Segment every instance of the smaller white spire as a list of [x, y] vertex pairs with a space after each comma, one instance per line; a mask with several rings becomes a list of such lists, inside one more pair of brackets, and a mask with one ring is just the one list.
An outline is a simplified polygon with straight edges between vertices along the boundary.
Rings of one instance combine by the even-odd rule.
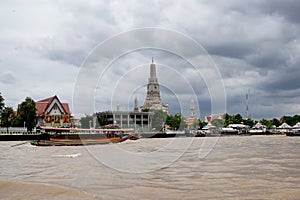
[[195, 99], [191, 98], [190, 105], [190, 116], [191, 118], [195, 118], [196, 117], [195, 113], [195, 109], [194, 100]]
[[138, 104], [138, 100], [136, 95], [134, 101], [134, 112], [139, 112]]

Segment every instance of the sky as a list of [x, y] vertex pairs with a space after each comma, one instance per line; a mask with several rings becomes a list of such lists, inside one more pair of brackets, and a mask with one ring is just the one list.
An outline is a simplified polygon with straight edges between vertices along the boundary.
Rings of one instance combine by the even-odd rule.
[[11, 0], [3, 0], [0, 7], [0, 91], [5, 100], [6, 105], [16, 108], [27, 96], [37, 101], [55, 95], [63, 102], [68, 102], [74, 114], [85, 114], [114, 109], [118, 103], [122, 110], [133, 110], [133, 101], [136, 96], [141, 107], [144, 101], [152, 56], [156, 65], [158, 81], [161, 85], [161, 96], [164, 103], [169, 105], [171, 114], [182, 113], [188, 117], [190, 101], [194, 98], [197, 116], [203, 119], [205, 115], [224, 113], [235, 114], [239, 113], [246, 118], [246, 93], [249, 93], [249, 116], [254, 119], [269, 118], [279, 118], [284, 115], [300, 114], [300, 2], [296, 0], [248, 0], [240, 1], [236, 0], [218, 1], [214, 0], [182, 1], [100, 1], [96, 0], [78, 1], [29, 1], [23, 2]]

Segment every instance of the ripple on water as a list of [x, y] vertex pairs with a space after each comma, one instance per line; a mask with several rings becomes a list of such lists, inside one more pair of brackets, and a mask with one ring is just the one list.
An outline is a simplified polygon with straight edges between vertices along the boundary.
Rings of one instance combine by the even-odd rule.
[[57, 185], [46, 184], [27, 182], [20, 182], [4, 181], [0, 181], [0, 187], [1, 199], [24, 199], [39, 200], [43, 199], [47, 200], [49, 199], [58, 200], [62, 199], [67, 200], [71, 200], [76, 199], [80, 200], [93, 199], [97, 199], [96, 197], [85, 192], [71, 188], [61, 186]]
[[[33, 147], [27, 144], [15, 147], [10, 147], [17, 142], [0, 143], [0, 179], [12, 181], [26, 181], [35, 183], [12, 183], [0, 182], [0, 188], [1, 198], [12, 199], [90, 199], [96, 198], [105, 199], [299, 199], [300, 193], [300, 156], [299, 152], [300, 138], [280, 137], [266, 137], [228, 137], [220, 138], [205, 158], [199, 158], [199, 149], [205, 140], [211, 138], [195, 138], [191, 145], [180, 158], [168, 165], [147, 173], [129, 173], [116, 170], [106, 166], [99, 160], [95, 159], [92, 153], [100, 153], [103, 146], [77, 147], [55, 147], [45, 148]], [[147, 153], [155, 151], [170, 143], [173, 139], [143, 139], [117, 144], [118, 148], [134, 153]], [[158, 165], [160, 160], [167, 156], [182, 150], [176, 147], [163, 151], [164, 155], [149, 162], [141, 163], [140, 169], [149, 164]], [[185, 142], [187, 138], [175, 138], [180, 142]], [[49, 184], [35, 184], [37, 182], [43, 182]], [[120, 156], [115, 153], [116, 159]], [[56, 186], [61, 185], [66, 187]]]

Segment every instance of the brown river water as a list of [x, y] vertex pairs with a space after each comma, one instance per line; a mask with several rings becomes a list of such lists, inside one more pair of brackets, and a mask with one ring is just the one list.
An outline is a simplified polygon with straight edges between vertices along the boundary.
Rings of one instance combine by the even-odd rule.
[[17, 146], [12, 146], [22, 142], [0, 142], [0, 199], [149, 199], [296, 199], [300, 199], [300, 137], [272, 136], [247, 136], [237, 137], [203, 138], [178, 138], [142, 139], [135, 141], [128, 141], [118, 144], [87, 146], [59, 147], [33, 147], [29, 143]]

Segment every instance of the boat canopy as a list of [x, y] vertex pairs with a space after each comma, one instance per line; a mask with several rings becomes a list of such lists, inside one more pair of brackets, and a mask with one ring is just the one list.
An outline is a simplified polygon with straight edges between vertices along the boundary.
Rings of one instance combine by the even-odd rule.
[[284, 122], [284, 123], [279, 126], [279, 128], [285, 128], [283, 129], [287, 128], [291, 128], [291, 126]]
[[246, 128], [246, 125], [242, 124], [230, 124], [226, 127], [229, 128], [236, 128], [234, 129]]
[[293, 127], [294, 128], [300, 128], [300, 122], [296, 123]]

